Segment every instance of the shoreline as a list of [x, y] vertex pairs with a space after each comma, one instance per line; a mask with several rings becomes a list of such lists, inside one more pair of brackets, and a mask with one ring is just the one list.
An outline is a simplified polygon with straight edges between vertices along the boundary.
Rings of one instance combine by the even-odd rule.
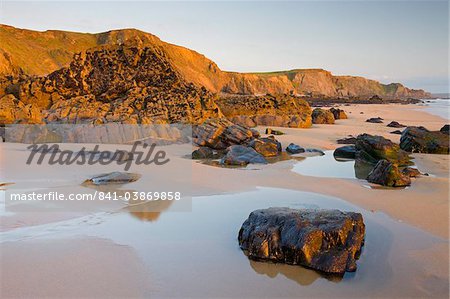
[[[366, 181], [348, 178], [306, 176], [293, 171], [295, 165], [300, 165], [304, 161], [288, 160], [266, 165], [258, 165], [237, 169], [214, 167], [186, 158], [186, 148], [169, 145], [175, 163], [169, 163], [169, 167], [156, 173], [150, 172], [141, 166], [129, 171], [143, 174], [141, 180], [125, 185], [127, 190], [146, 190], [148, 182], [156, 182], [174, 179], [172, 174], [187, 168], [192, 176], [181, 180], [172, 181], [172, 185], [192, 196], [192, 211], [178, 212], [174, 204], [165, 205], [160, 211], [146, 214], [133, 212], [120, 204], [94, 207], [93, 211], [56, 213], [16, 213], [0, 214], [0, 240], [7, 258], [2, 260], [2, 267], [8, 273], [6, 285], [10, 288], [1, 293], [10, 296], [28, 296], [38, 287], [32, 283], [18, 285], [14, 283], [28, 271], [27, 277], [45, 274], [63, 273], [60, 281], [71, 282], [75, 285], [65, 292], [51, 281], [42, 286], [41, 292], [52, 291], [59, 295], [80, 292], [110, 294], [118, 293], [136, 297], [160, 296], [165, 297], [196, 295], [206, 288], [211, 296], [218, 290], [225, 291], [212, 277], [227, 280], [233, 271], [238, 271], [252, 287], [248, 289], [249, 294], [269, 294], [270, 288], [263, 291], [263, 284], [280, 283], [285, 294], [298, 294], [300, 287], [304, 287], [300, 274], [311, 279], [309, 289], [301, 289], [311, 296], [333, 291], [336, 283], [302, 267], [250, 262], [235, 245], [236, 229], [249, 207], [281, 206], [298, 202], [329, 208], [351, 207], [366, 214], [369, 227], [367, 246], [361, 259], [362, 268], [354, 274], [347, 274], [347, 283], [337, 285], [339, 294], [346, 296], [353, 293], [364, 294], [363, 287], [350, 282], [357, 277], [369, 284], [376, 261], [398, 285], [398, 290], [383, 280], [381, 294], [411, 296], [419, 294], [445, 294], [443, 287], [448, 280], [449, 200], [449, 155], [413, 154], [415, 164], [422, 172], [428, 172], [432, 176], [413, 179], [411, 187], [404, 189], [370, 189]], [[398, 143], [400, 136], [389, 133], [394, 129], [385, 126], [392, 120], [409, 125], [422, 125], [432, 130], [438, 130], [446, 121], [412, 105], [373, 105], [342, 106], [349, 118], [336, 121], [335, 125], [314, 125], [310, 129], [272, 128], [283, 131], [285, 135], [276, 136], [284, 148], [291, 142], [307, 147], [329, 150], [342, 146], [336, 143], [336, 139], [363, 133], [381, 135]], [[76, 190], [80, 188], [79, 184], [95, 172], [81, 168], [71, 175], [60, 168], [44, 168], [31, 168], [24, 174], [20, 168], [11, 173], [2, 173], [1, 181], [16, 183], [2, 187], [6, 189], [36, 188], [60, 188], [69, 185]], [[176, 291], [163, 279], [170, 277], [170, 271], [187, 272], [197, 267], [197, 281], [212, 278], [212, 284], [200, 287], [191, 279], [183, 280]], [[106, 276], [105, 284], [92, 285], [104, 268], [121, 269], [130, 265], [134, 278], [118, 276], [114, 272]], [[223, 261], [234, 268], [211, 272], [210, 265], [219, 258], [203, 247], [212, 246], [215, 251], [224, 254]], [[14, 160], [14, 155], [27, 155], [17, 145], [1, 143], [0, 155]], [[67, 265], [55, 261], [64, 259], [61, 251], [69, 250], [70, 256], [80, 262]], [[29, 259], [49, 262], [38, 270], [28, 270]], [[379, 116], [385, 119], [383, 124], [366, 123], [365, 119]], [[195, 264], [177, 255], [180, 251], [195, 257]], [[89, 275], [82, 279], [72, 275], [89, 269]], [[110, 164], [104, 172], [117, 170], [117, 166]], [[7, 262], [14, 258], [24, 260], [20, 264]], [[37, 180], [42, 172], [47, 174], [47, 180]], [[106, 282], [116, 287], [108, 290], [104, 289]], [[125, 261], [117, 261], [116, 255], [125, 256]], [[226, 231], [227, 239], [216, 239]], [[191, 242], [196, 235], [199, 239], [199, 244]], [[34, 253], [27, 255], [24, 245]], [[210, 235], [201, 235], [209, 227]], [[263, 134], [266, 127], [256, 127]], [[111, 253], [104, 257], [105, 247]], [[88, 261], [96, 261], [91, 268]], [[273, 273], [283, 273], [276, 278]], [[88, 245], [90, 252], [83, 250]], [[24, 181], [13, 181], [19, 177]], [[236, 286], [241, 282], [233, 281]], [[264, 197], [257, 194], [269, 194]]]

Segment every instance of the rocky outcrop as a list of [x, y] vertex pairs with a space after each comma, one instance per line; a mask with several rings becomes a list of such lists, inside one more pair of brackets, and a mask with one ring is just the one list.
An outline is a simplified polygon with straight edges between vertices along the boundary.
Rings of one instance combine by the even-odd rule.
[[270, 95], [260, 96], [248, 96], [236, 95], [232, 96], [228, 95], [221, 98], [217, 103], [225, 117], [235, 123], [249, 127], [253, 127], [258, 125], [283, 127], [306, 128], [311, 126], [311, 110], [309, 104], [305, 101], [299, 98], [287, 95], [282, 95], [274, 96]]
[[63, 68], [44, 77], [26, 79], [8, 86], [5, 91], [10, 90], [9, 98], [13, 97], [25, 105], [31, 104], [40, 109], [45, 122], [90, 123], [98, 123], [116, 122], [136, 124], [167, 123], [200, 123], [209, 118], [216, 118], [222, 116], [215, 102], [215, 97], [204, 88], [199, 88], [185, 80], [175, 69], [166, 55], [157, 48], [122, 45], [116, 45], [92, 49], [77, 55], [67, 68]]
[[[328, 97], [400, 98], [424, 98], [432, 96], [422, 90], [409, 89], [398, 83], [382, 84], [376, 81], [354, 76], [334, 76], [328, 71], [320, 69], [298, 69], [286, 71], [266, 73], [239, 73], [222, 71], [215, 63], [199, 53], [186, 48], [163, 42], [154, 35], [133, 29], [113, 30], [97, 34], [77, 33], [51, 30], [40, 32], [20, 29], [0, 24], [0, 75], [12, 75], [16, 76], [22, 73], [29, 75], [36, 75], [43, 76], [69, 65], [73, 55], [97, 47], [117, 46], [124, 44], [156, 48], [167, 57], [175, 69], [187, 82], [191, 82], [198, 87], [204, 86], [208, 91], [215, 93], [223, 92], [227, 93], [252, 95], [263, 94], [289, 94]], [[39, 61], [33, 57], [40, 57]]]
[[267, 160], [263, 156], [257, 152], [253, 148], [240, 145], [233, 145], [228, 148], [225, 156], [221, 159], [220, 163], [225, 165], [229, 165], [244, 166], [248, 164], [267, 164]]
[[192, 130], [193, 142], [199, 146], [204, 146], [216, 149], [225, 149], [232, 145], [238, 145], [247, 144], [255, 138], [259, 137], [259, 133], [256, 131], [233, 123], [225, 119], [212, 119], [206, 121], [200, 125], [194, 126]]
[[386, 160], [380, 160], [369, 174], [367, 178], [368, 182], [390, 187], [402, 187], [409, 186], [411, 183], [410, 177], [406, 175], [399, 171], [398, 166]]
[[356, 261], [364, 243], [365, 227], [361, 213], [343, 212], [336, 210], [300, 210], [285, 208], [270, 208], [252, 212], [242, 226], [239, 232], [238, 239], [240, 247], [251, 259], [284, 263], [304, 266], [328, 273], [340, 274], [356, 270]]
[[440, 130], [440, 132], [444, 133], [449, 134], [450, 130], [450, 125], [448, 124], [444, 125]]
[[10, 94], [0, 97], [0, 124], [11, 124], [15, 123], [30, 124], [39, 124], [43, 122], [42, 114], [40, 109], [33, 104], [25, 104]]
[[333, 114], [329, 110], [325, 110], [320, 108], [317, 108], [313, 110], [312, 115], [312, 122], [315, 124], [334, 124], [335, 122], [335, 118]]
[[425, 128], [421, 127], [407, 127], [402, 133], [400, 140], [400, 145], [401, 149], [410, 152], [420, 153], [441, 154], [449, 154], [449, 135], [444, 132], [438, 131], [430, 131]]

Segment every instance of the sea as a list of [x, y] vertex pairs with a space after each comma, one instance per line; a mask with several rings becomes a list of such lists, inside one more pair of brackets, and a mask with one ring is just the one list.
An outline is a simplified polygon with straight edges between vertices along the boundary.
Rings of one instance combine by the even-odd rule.
[[443, 99], [439, 98], [440, 99], [424, 100], [424, 104], [420, 104], [418, 105], [425, 106], [427, 107], [425, 109], [428, 113], [439, 116], [447, 120], [450, 120], [450, 99], [446, 98], [447, 99]]

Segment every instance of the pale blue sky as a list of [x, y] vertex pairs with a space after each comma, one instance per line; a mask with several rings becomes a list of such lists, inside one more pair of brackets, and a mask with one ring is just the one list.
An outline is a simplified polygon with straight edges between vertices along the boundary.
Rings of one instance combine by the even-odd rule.
[[122, 28], [135, 28], [155, 34], [163, 40], [193, 49], [212, 59], [224, 70], [247, 72], [254, 71], [269, 71], [299, 68], [323, 68], [340, 75], [358, 75], [386, 82], [400, 82], [414, 88], [423, 88], [432, 92], [448, 92], [449, 12], [448, 1], [348, 1], [234, 2], [74, 2], [13, 2], [1, 1], [0, 22], [18, 27], [40, 30], [55, 29], [88, 32], [98, 32]]

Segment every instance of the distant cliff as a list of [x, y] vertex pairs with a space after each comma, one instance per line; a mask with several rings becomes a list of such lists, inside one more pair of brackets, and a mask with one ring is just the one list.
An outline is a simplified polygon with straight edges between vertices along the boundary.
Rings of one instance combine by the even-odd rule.
[[239, 73], [222, 71], [215, 63], [204, 56], [192, 50], [179, 46], [163, 42], [154, 35], [133, 29], [116, 30], [95, 34], [69, 32], [52, 30], [41, 32], [20, 29], [5, 25], [0, 25], [0, 75], [46, 75], [70, 64], [74, 55], [92, 48], [110, 45], [123, 45], [141, 47], [150, 46], [161, 51], [180, 76], [187, 82], [191, 82], [199, 87], [203, 86], [211, 92], [216, 93], [222, 92], [229, 93], [254, 95], [271, 93], [272, 94], [289, 93], [293, 94], [332, 97], [370, 97], [374, 95], [392, 98], [422, 98], [432, 96], [425, 91], [409, 89], [398, 83], [384, 84], [360, 77], [346, 76], [334, 76], [330, 72], [320, 69], [304, 69], [267, 73]]

